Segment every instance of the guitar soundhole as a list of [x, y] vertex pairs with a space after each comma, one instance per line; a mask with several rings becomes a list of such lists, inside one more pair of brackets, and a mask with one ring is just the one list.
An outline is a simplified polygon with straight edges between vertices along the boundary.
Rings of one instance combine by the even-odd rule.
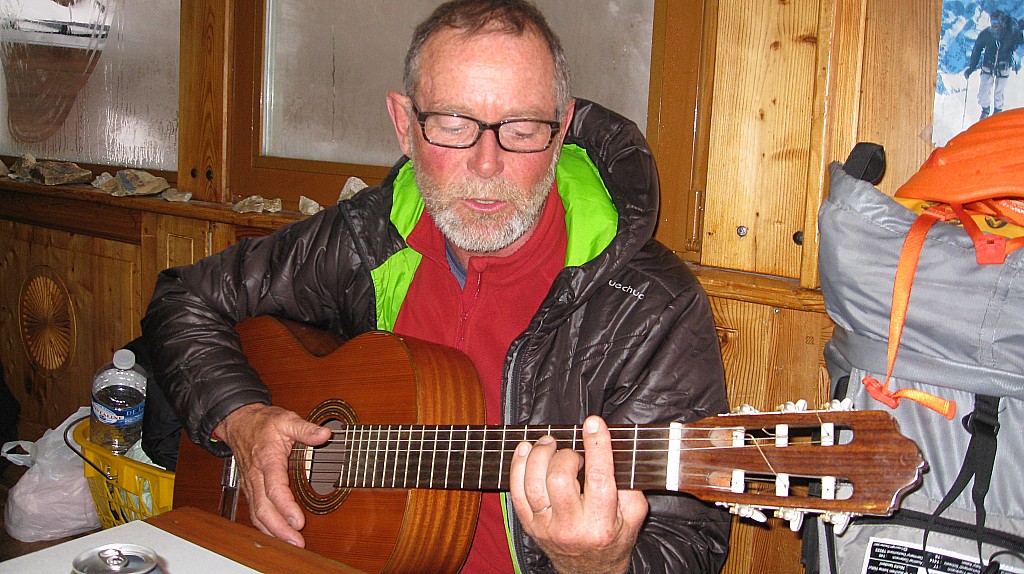
[[[347, 452], [343, 441], [332, 438], [326, 444], [314, 447], [298, 445], [292, 455], [291, 474], [291, 482], [295, 487], [296, 498], [303, 507], [313, 514], [326, 514], [338, 508], [344, 501], [351, 489], [338, 487], [339, 479], [347, 461]], [[317, 406], [306, 419], [311, 422], [331, 429], [336, 432], [345, 426], [358, 423], [354, 411], [347, 403], [338, 399], [330, 399]]]

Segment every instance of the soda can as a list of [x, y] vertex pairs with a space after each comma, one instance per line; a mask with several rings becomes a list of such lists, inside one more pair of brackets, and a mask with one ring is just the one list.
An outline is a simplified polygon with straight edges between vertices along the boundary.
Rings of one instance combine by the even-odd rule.
[[81, 553], [73, 561], [73, 574], [155, 574], [162, 572], [158, 567], [157, 556], [154, 551], [147, 547], [134, 544], [113, 543], [94, 548]]

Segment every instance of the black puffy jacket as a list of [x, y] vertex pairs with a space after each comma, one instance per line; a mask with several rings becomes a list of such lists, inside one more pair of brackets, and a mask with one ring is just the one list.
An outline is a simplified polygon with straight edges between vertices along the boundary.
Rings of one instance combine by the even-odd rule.
[[[693, 274], [675, 254], [653, 239], [659, 192], [655, 163], [642, 135], [633, 123], [591, 102], [579, 100], [565, 143], [581, 147], [598, 170], [618, 214], [618, 227], [610, 244], [585, 263], [563, 269], [526, 331], [513, 342], [505, 360], [503, 419], [506, 424], [575, 424], [596, 413], [612, 424], [691, 421], [727, 410], [722, 360], [707, 296]], [[222, 455], [225, 447], [209, 440], [213, 428], [234, 409], [252, 402], [270, 403], [269, 393], [245, 361], [232, 325], [248, 317], [267, 314], [283, 316], [351, 336], [380, 327], [372, 272], [408, 245], [389, 217], [395, 197], [393, 184], [404, 160], [394, 168], [382, 184], [264, 238], [243, 241], [196, 264], [163, 272], [143, 324], [144, 336], [150, 341], [156, 378], [180, 414], [191, 439]], [[633, 553], [632, 572], [717, 572], [725, 559], [730, 521], [726, 512], [685, 495], [648, 495], [650, 510]], [[550, 562], [526, 535], [509, 507], [518, 563], [524, 572], [551, 572]]]

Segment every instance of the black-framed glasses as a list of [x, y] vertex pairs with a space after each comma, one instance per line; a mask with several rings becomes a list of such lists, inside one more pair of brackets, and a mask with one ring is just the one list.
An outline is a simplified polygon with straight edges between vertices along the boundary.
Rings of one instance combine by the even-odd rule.
[[435, 112], [421, 112], [413, 101], [413, 109], [426, 141], [436, 146], [459, 149], [469, 148], [475, 145], [485, 131], [494, 131], [499, 146], [504, 150], [515, 153], [533, 153], [543, 151], [550, 147], [560, 126], [560, 122], [554, 121], [524, 118], [507, 119], [492, 123], [488, 123], [457, 113]]

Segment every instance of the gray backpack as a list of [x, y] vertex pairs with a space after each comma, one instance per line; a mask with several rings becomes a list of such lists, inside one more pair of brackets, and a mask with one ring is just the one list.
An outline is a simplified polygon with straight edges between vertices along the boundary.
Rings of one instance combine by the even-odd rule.
[[[900, 509], [890, 517], [855, 519], [844, 532], [832, 532], [826, 524], [808, 522], [804, 530], [804, 560], [807, 573], [903, 573], [1024, 572], [1024, 479], [1021, 474], [1024, 461], [1024, 248], [1011, 253], [1001, 265], [978, 265], [972, 239], [958, 225], [937, 224], [929, 231], [918, 262], [898, 352], [884, 397], [864, 382], [885, 380], [890, 363], [887, 356], [894, 280], [903, 242], [918, 215], [865, 181], [863, 155], [866, 149], [877, 158], [882, 148], [868, 149], [861, 143], [845, 164], [832, 164], [830, 192], [819, 211], [821, 281], [826, 309], [836, 328], [824, 352], [835, 398], [851, 397], [857, 409], [884, 409], [894, 414], [903, 433], [917, 442], [929, 466], [920, 487], [904, 498]], [[955, 403], [959, 411], [949, 419], [911, 400], [892, 400], [892, 393], [922, 393]]]

